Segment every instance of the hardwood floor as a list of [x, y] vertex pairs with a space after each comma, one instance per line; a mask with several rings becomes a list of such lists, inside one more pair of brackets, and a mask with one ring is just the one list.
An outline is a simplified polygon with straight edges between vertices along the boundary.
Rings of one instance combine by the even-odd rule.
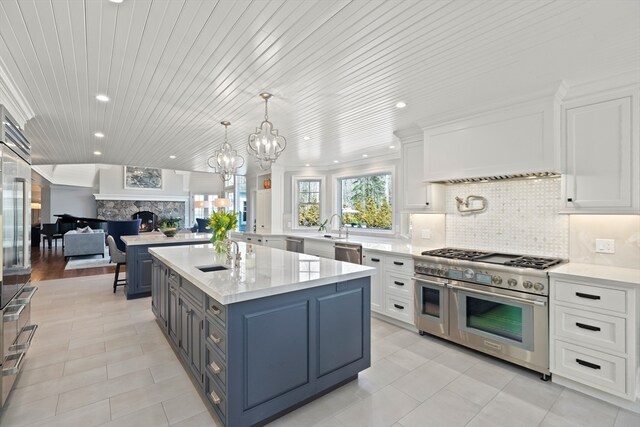
[[[50, 249], [45, 247], [44, 251], [41, 244], [39, 247], [31, 247], [32, 277], [31, 278], [32, 282], [63, 278], [98, 275], [105, 274], [115, 274], [115, 266], [102, 267], [68, 270], [64, 270], [66, 263], [61, 244], [56, 248], [55, 246]], [[121, 273], [126, 270], [126, 266], [122, 266]]]

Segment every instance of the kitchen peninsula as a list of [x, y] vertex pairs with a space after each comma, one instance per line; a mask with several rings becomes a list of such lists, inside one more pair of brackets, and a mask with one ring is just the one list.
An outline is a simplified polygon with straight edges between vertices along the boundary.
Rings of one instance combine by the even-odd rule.
[[171, 245], [176, 246], [199, 244], [205, 244], [209, 242], [212, 234], [202, 233], [178, 233], [172, 237], [166, 237], [163, 233], [143, 233], [138, 235], [126, 236], [122, 236], [121, 240], [125, 243], [126, 249], [127, 281], [125, 288], [125, 292], [127, 299], [147, 297], [151, 294], [151, 281], [152, 261], [148, 249], [152, 247]]
[[148, 249], [153, 260], [152, 275], [152, 308], [161, 327], [192, 378], [198, 385], [222, 425], [235, 426], [262, 424], [356, 378], [359, 372], [370, 366], [370, 276], [375, 270], [368, 267], [264, 247], [255, 247], [255, 265], [246, 263], [246, 245], [240, 242], [239, 249], [243, 258], [238, 268], [232, 269], [222, 265], [212, 245], [192, 245], [185, 247], [156, 247]]

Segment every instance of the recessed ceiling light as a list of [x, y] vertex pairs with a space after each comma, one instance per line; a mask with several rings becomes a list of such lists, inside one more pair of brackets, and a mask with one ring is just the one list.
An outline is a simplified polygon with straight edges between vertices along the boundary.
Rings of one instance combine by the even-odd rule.
[[307, 167], [309, 167], [311, 165], [307, 163], [307, 164], [304, 165]]
[[119, 4], [123, 2], [125, 0], [108, 0], [111, 1], [113, 3]]
[[99, 94], [95, 96], [96, 100], [97, 100], [101, 102], [108, 102], [110, 99], [107, 95], [103, 94]]
[[96, 132], [95, 131], [94, 136], [98, 138], [103, 138], [105, 135], [101, 132]]
[[395, 149], [395, 145], [392, 145], [388, 147], [391, 149]]
[[338, 160], [334, 160], [333, 163], [335, 164], [340, 162]]
[[368, 156], [368, 154], [363, 154], [362, 156], [363, 158], [367, 158]]
[[170, 155], [169, 157], [170, 159], [174, 159], [177, 157], [174, 155]]
[[302, 138], [306, 141], [307, 141], [311, 139], [309, 136], [305, 136]]
[[404, 108], [406, 107], [406, 103], [404, 102], [398, 102], [396, 105], [396, 107], [400, 109], [400, 108]]
[[94, 151], [93, 154], [96, 155], [101, 155], [103, 154], [99, 151]]

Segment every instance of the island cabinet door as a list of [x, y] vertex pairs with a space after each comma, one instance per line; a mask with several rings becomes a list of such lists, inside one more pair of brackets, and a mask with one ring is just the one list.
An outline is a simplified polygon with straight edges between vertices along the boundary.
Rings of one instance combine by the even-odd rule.
[[353, 378], [361, 371], [370, 366], [370, 285], [368, 277], [239, 303], [227, 305], [227, 318], [226, 425], [234, 426], [259, 424], [270, 416], [287, 409], [340, 383]]
[[160, 316], [160, 288], [161, 284], [160, 273], [161, 268], [159, 263], [153, 260], [152, 265], [152, 301], [152, 310], [158, 319]]
[[201, 384], [204, 382], [203, 372], [202, 368], [203, 364], [203, 344], [204, 334], [203, 330], [204, 316], [202, 311], [195, 308], [195, 304], [186, 298], [179, 297], [180, 326], [179, 343], [180, 354], [189, 365], [194, 374]]
[[176, 347], [178, 344], [178, 332], [179, 310], [177, 290], [176, 285], [169, 281], [168, 299], [167, 312], [167, 328], [168, 334], [171, 339]]
[[152, 272], [152, 258], [150, 254], [146, 251], [140, 251], [137, 258], [135, 288], [133, 292], [137, 294], [140, 293], [146, 293], [151, 292]]

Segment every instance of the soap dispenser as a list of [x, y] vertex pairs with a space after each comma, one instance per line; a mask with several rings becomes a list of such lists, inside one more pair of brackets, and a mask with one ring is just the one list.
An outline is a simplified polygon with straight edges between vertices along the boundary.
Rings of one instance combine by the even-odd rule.
[[247, 250], [246, 254], [245, 261], [246, 268], [255, 268], [256, 264], [256, 255], [251, 244], [247, 244]]

